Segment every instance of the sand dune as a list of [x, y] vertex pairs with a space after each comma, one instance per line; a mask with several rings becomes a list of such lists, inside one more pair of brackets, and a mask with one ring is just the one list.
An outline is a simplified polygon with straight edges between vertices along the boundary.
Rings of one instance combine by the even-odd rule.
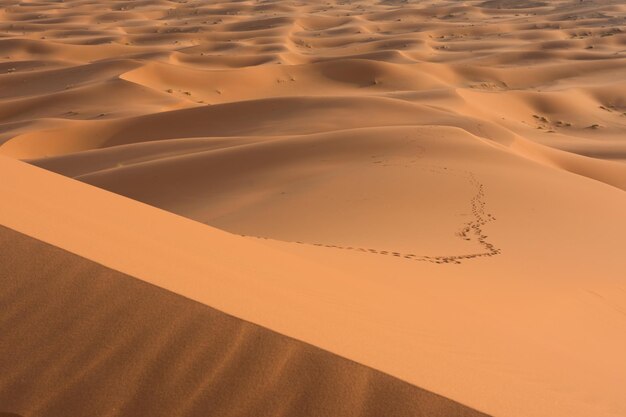
[[[622, 353], [626, 345], [621, 329], [624, 325], [621, 243], [625, 232], [621, 218], [626, 202], [621, 191], [609, 186], [597, 188], [597, 182], [563, 173], [566, 178], [579, 178], [573, 186], [590, 199], [582, 200], [568, 188], [552, 197], [569, 208], [549, 211], [524, 195], [503, 195], [500, 201], [487, 200], [498, 218], [484, 227], [501, 252], [487, 261], [444, 257], [435, 261], [402, 258], [393, 254], [300, 244], [236, 236], [3, 157], [1, 176], [20, 180], [1, 184], [0, 216], [7, 227], [217, 309], [342, 356], [491, 415], [546, 416], [563, 413], [574, 416], [598, 415], [619, 416], [624, 409], [621, 394], [626, 367]], [[529, 169], [517, 174], [528, 180]]]
[[620, 0], [334, 1], [168, 1], [103, 2], [76, 0], [52, 3], [9, 0], [0, 10], [0, 221], [3, 250], [0, 256], [1, 322], [0, 414], [35, 415], [388, 415], [534, 417], [622, 417], [626, 415], [625, 262], [626, 225], [626, 5]]
[[[4, 279], [0, 288], [4, 310], [2, 320], [0, 404], [3, 410], [18, 411], [22, 415], [66, 416], [70, 415], [143, 415], [160, 416], [183, 415], [241, 416], [254, 415], [316, 416], [339, 415], [351, 416], [414, 415], [479, 417], [483, 414], [374, 370], [222, 313], [5, 228], [0, 228], [0, 246], [3, 253], [4, 272], [13, 279]], [[163, 317], [173, 317], [167, 325], [163, 326]]]

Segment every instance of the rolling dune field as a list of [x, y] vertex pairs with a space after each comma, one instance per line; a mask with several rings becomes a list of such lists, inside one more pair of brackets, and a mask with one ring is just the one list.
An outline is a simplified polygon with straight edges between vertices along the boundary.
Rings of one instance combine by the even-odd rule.
[[626, 417], [626, 2], [619, 0], [324, 0], [0, 0], [0, 417], [95, 416], [223, 416]]

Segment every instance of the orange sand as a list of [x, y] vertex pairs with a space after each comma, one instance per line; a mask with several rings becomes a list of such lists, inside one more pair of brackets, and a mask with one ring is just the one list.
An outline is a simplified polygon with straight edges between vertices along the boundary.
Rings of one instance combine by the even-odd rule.
[[[210, 408], [211, 389], [230, 393], [221, 405], [236, 415], [325, 415], [474, 415], [475, 410], [497, 417], [622, 417], [626, 415], [626, 113], [626, 5], [619, 1], [308, 1], [99, 2], [70, 0], [61, 3], [9, 2], [0, 12], [0, 219], [5, 249], [0, 258], [2, 329], [11, 329], [11, 342], [0, 346], [13, 361], [1, 362], [0, 411], [24, 415], [102, 414], [137, 415], [119, 404], [152, 404], [141, 387], [150, 386], [167, 401], [168, 415], [227, 415]], [[264, 349], [229, 330], [214, 333], [225, 342], [241, 337], [244, 355], [222, 365], [219, 358], [204, 361], [207, 371], [227, 367], [232, 378], [271, 384], [253, 389], [233, 388], [233, 379], [207, 384], [203, 372], [187, 374], [183, 365], [211, 347], [187, 315], [176, 322], [174, 308], [141, 318], [166, 299], [199, 313], [194, 319], [247, 330], [282, 347]], [[110, 355], [96, 325], [85, 332], [74, 357], [62, 356], [57, 347], [78, 336], [64, 321], [88, 327], [93, 314], [106, 331], [128, 313], [138, 323], [113, 341], [127, 347], [109, 356], [120, 366], [94, 365], [93, 358]], [[92, 405], [67, 397], [67, 388], [78, 381], [87, 374], [92, 382], [81, 395], [99, 396]], [[122, 378], [125, 359], [135, 366], [117, 395], [103, 388], [113, 378]], [[348, 393], [310, 390], [321, 381], [337, 386], [364, 383]], [[112, 302], [132, 285], [139, 310]], [[75, 303], [93, 288], [96, 306], [81, 315]], [[48, 327], [56, 328], [56, 347], [44, 346]], [[164, 331], [148, 348], [142, 334]], [[51, 385], [64, 369], [76, 379]], [[206, 398], [208, 408], [194, 408], [191, 398]], [[55, 294], [35, 284], [47, 276]], [[23, 386], [19, 375], [31, 375], [36, 384]], [[290, 400], [307, 397], [305, 412]], [[43, 268], [47, 258], [69, 265]], [[235, 407], [249, 395], [258, 405]], [[284, 349], [299, 351], [291, 362]], [[98, 285], [111, 286], [110, 293], [98, 292]], [[275, 404], [277, 394], [293, 399]]]

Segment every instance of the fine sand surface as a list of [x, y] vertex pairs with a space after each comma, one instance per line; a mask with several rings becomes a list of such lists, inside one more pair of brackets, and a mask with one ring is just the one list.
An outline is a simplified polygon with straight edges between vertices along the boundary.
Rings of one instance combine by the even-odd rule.
[[411, 415], [481, 417], [485, 415], [369, 368], [230, 316], [8, 229], [0, 226], [0, 249], [5, 257], [4, 266], [13, 279], [0, 281], [0, 292], [5, 310], [1, 322], [0, 367], [3, 371], [0, 394], [3, 410], [18, 410], [25, 415], [58, 416], [104, 415], [165, 416], [181, 415], [206, 416], [305, 416], [354, 416]]
[[135, 415], [296, 416], [390, 415], [532, 417], [626, 417], [626, 3], [617, 0], [359, 1], [107, 1], [67, 0], [63, 2], [3, 1], [0, 17], [0, 416]]

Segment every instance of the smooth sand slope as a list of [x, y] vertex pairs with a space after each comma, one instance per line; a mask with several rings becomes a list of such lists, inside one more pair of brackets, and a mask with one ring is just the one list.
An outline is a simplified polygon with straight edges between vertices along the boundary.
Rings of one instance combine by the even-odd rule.
[[[429, 407], [470, 415], [476, 410], [498, 417], [623, 417], [626, 413], [626, 135], [626, 6], [623, 1], [285, 1], [66, 1], [61, 3], [5, 1], [0, 10], [0, 213], [5, 245], [16, 249], [1, 261], [3, 288], [23, 290], [1, 295], [6, 311], [30, 311], [34, 297], [57, 314], [40, 322], [3, 312], [3, 326], [15, 327], [16, 344], [2, 345], [13, 358], [32, 353], [30, 372], [43, 374], [24, 396], [48, 392], [42, 401], [26, 400], [8, 411], [30, 417], [44, 411], [62, 413], [64, 400], [79, 414], [92, 415], [96, 407], [110, 407], [110, 415], [135, 415], [130, 406], [146, 399], [144, 386], [163, 394], [170, 414], [192, 414], [208, 389], [247, 399], [231, 410], [234, 416], [263, 406], [268, 415], [302, 414], [295, 399], [324, 380], [328, 391], [313, 390], [305, 405], [314, 414], [431, 414]], [[92, 329], [71, 359], [42, 345], [45, 325], [76, 320], [74, 310], [56, 311], [93, 291], [93, 310], [106, 330], [133, 312], [129, 304], [106, 306], [105, 300], [132, 288], [139, 305], [127, 334], [115, 336], [121, 347], [110, 354]], [[187, 376], [169, 357], [187, 363], [204, 348], [218, 350], [220, 339], [246, 344], [241, 357], [221, 365], [214, 355], [201, 363], [209, 369], [223, 368], [245, 382], [241, 388], [204, 380], [200, 370]], [[52, 267], [43, 271], [60, 298], [48, 300], [28, 269], [14, 282], [29, 256], [67, 261], [67, 272]], [[85, 389], [102, 390], [97, 405], [73, 401], [66, 390], [83, 376], [94, 383]], [[11, 399], [25, 367], [15, 366], [0, 383], [0, 395]], [[197, 312], [195, 318], [159, 322], [150, 309], [169, 299], [159, 314], [176, 316], [175, 307]], [[133, 374], [117, 395], [103, 388], [118, 371]], [[52, 386], [48, 378], [65, 369], [76, 379]], [[136, 368], [122, 368], [123, 352], [132, 352]], [[153, 332], [161, 335], [150, 347], [141, 335]], [[255, 368], [236, 363], [249, 360], [259, 350]], [[231, 327], [206, 335], [204, 326]], [[362, 383], [347, 393], [332, 387]], [[282, 393], [294, 402], [276, 403], [273, 397]], [[108, 286], [111, 296], [101, 295], [98, 285]], [[246, 394], [249, 381], [263, 385]], [[75, 326], [89, 326], [88, 313]], [[285, 348], [299, 352], [285, 359]]]
[[93, 415], [208, 416], [331, 416], [412, 416], [416, 415], [478, 417], [485, 415], [369, 368], [230, 316], [5, 228], [0, 226], [0, 247], [6, 279], [0, 280], [0, 293], [4, 310], [1, 323], [0, 360], [0, 403], [3, 411], [20, 411], [18, 415], [73, 416]]

